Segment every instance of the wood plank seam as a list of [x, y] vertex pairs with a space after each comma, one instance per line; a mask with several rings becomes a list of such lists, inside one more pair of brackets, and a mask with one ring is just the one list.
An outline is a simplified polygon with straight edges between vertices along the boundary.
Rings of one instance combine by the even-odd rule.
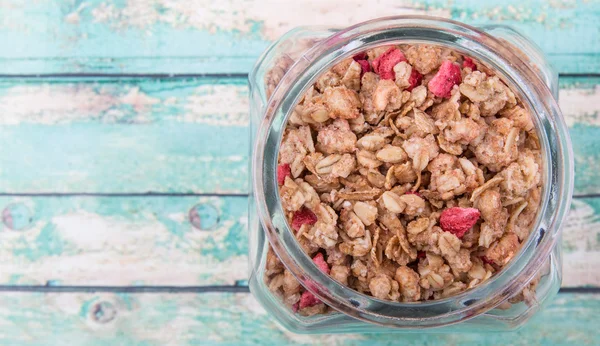
[[[241, 197], [249, 197], [249, 193], [184, 193], [147, 192], [139, 193], [132, 192], [118, 193], [106, 193], [84, 192], [75, 192], [63, 193], [47, 192], [25, 193], [14, 193], [0, 192], [0, 197]], [[575, 199], [600, 198], [600, 193], [594, 193], [590, 194], [575, 194], [571, 197]]]
[[[68, 285], [64, 286], [19, 285], [0, 285], [0, 292], [25, 292], [48, 293], [94, 293], [98, 292], [115, 293], [170, 293], [174, 294], [181, 293], [250, 293], [249, 287], [245, 284], [241, 285], [221, 285], [199, 286], [72, 286]], [[585, 294], [600, 294], [600, 287], [562, 287], [558, 292], [562, 294], [572, 293]]]
[[162, 192], [148, 192], [136, 193], [132, 192], [120, 193], [106, 193], [84, 192], [71, 192], [67, 193], [47, 192], [23, 193], [10, 193], [0, 192], [0, 197], [248, 197], [249, 193], [188, 193], [184, 192], [180, 193]]
[[21, 285], [0, 285], [0, 292], [25, 292], [48, 293], [94, 293], [98, 292], [115, 293], [170, 293], [174, 294], [181, 293], [249, 293], [249, 286], [245, 285], [220, 285], [198, 286], [75, 286], [67, 285], [63, 286]]
[[[17, 78], [30, 79], [63, 78], [143, 78], [166, 79], [189, 78], [208, 78], [231, 79], [246, 79], [250, 75], [247, 73], [51, 73], [29, 74], [0, 74], [0, 78], [11, 79]], [[559, 78], [596, 78], [600, 77], [600, 73], [592, 72], [585, 72], [583, 73], [559, 73]]]
[[0, 74], [0, 78], [11, 79], [17, 78], [30, 79], [61, 78], [143, 78], [164, 79], [187, 78], [207, 78], [230, 79], [244, 79], [248, 78], [248, 73], [48, 73], [46, 74]]

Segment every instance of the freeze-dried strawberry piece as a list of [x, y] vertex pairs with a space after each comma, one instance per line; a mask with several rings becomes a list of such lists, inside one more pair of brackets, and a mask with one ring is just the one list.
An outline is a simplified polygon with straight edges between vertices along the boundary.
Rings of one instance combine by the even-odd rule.
[[489, 259], [485, 256], [481, 256], [480, 258], [484, 263], [492, 265], [495, 263]]
[[367, 58], [367, 54], [366, 52], [362, 52], [353, 56], [353, 60], [357, 61], [362, 60], [366, 60]]
[[[299, 308], [302, 309], [306, 307], [310, 307], [321, 303], [321, 301], [317, 298], [309, 291], [306, 291], [302, 293], [299, 304]], [[329, 266], [325, 260], [322, 253], [318, 253], [312, 259], [319, 269], [328, 275], [331, 272]]]
[[413, 68], [410, 76], [409, 79], [410, 86], [405, 89], [408, 91], [412, 91], [412, 89], [421, 83], [422, 79], [423, 76], [414, 68]]
[[317, 216], [309, 208], [303, 207], [294, 213], [292, 219], [292, 228], [297, 231], [301, 228], [301, 226], [305, 224], [312, 225], [317, 222]]
[[462, 238], [467, 231], [476, 224], [480, 216], [480, 211], [475, 208], [469, 208], [453, 207], [444, 210], [440, 216], [440, 224], [442, 229], [455, 235], [459, 238]]
[[327, 274], [331, 273], [330, 272], [330, 269], [327, 263], [324, 258], [323, 254], [322, 253], [318, 253], [312, 260], [317, 266], [322, 271]]
[[404, 193], [407, 194], [412, 194], [416, 195], [420, 197], [422, 197], [422, 195], [417, 191], [408, 191]]
[[438, 71], [432, 79], [428, 82], [428, 88], [434, 95], [438, 97], [449, 98], [451, 95], [451, 91], [454, 85], [460, 83], [462, 79], [461, 74], [461, 69], [459, 65], [447, 60], [443, 62]]
[[361, 67], [361, 78], [364, 73], [369, 72], [371, 71], [371, 67], [368, 61], [366, 60], [356, 60], [356, 61]]
[[307, 307], [311, 307], [313, 306], [321, 303], [322, 302], [309, 291], [306, 291], [302, 293], [299, 304], [299, 308], [302, 309]]
[[402, 51], [395, 47], [391, 47], [384, 53], [377, 58], [372, 62], [373, 70], [379, 75], [381, 79], [386, 79], [395, 80], [395, 74], [392, 68], [397, 64], [403, 61], [408, 61], [402, 52]]
[[426, 252], [424, 251], [417, 251], [417, 258], [425, 258], [426, 256]]
[[292, 310], [295, 314], [299, 309], [299, 302], [298, 302], [292, 305]]
[[289, 164], [282, 164], [277, 167], [277, 180], [279, 185], [283, 185], [287, 176], [291, 176], [291, 168]]
[[475, 64], [472, 59], [473, 58], [467, 57], [465, 55], [462, 66], [464, 68], [469, 68], [473, 71], [476, 71], [477, 69], [476, 65]]

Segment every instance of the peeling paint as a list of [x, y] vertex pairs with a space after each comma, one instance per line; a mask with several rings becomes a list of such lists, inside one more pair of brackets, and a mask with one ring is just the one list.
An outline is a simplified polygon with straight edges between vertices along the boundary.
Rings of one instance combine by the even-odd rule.
[[[599, 336], [597, 329], [597, 312], [600, 307], [600, 296], [592, 294], [561, 294], [522, 329], [511, 333], [394, 333], [318, 335], [295, 335], [284, 332], [267, 314], [257, 314], [246, 304], [240, 303], [241, 299], [253, 300], [249, 294], [210, 293], [206, 294], [124, 294], [66, 293], [27, 294], [6, 292], [0, 298], [0, 323], [6, 331], [2, 333], [3, 340], [10, 345], [48, 344], [55, 345], [73, 344], [83, 340], [89, 346], [112, 345], [195, 345], [213, 343], [232, 345], [348, 345], [352, 346], [393, 345], [401, 342], [412, 345], [455, 345], [459, 344], [492, 345], [502, 344], [515, 345], [543, 344], [556, 345], [596, 345]], [[103, 324], [94, 322], [91, 316], [92, 309], [98, 302], [107, 302], [116, 309], [116, 319]]]
[[559, 103], [568, 126], [571, 127], [578, 123], [593, 126], [600, 126], [600, 85], [596, 85], [591, 88], [573, 88], [561, 89], [559, 93]]
[[[242, 1], [232, 0], [215, 2], [208, 0], [187, 1], [165, 0], [128, 0], [122, 8], [112, 4], [102, 3], [92, 9], [91, 13], [95, 22], [105, 23], [115, 30], [123, 30], [127, 28], [134, 28], [149, 30], [158, 23], [166, 24], [175, 28], [194, 28], [215, 33], [219, 31], [236, 32], [247, 34], [251, 33], [259, 22], [261, 35], [268, 40], [273, 40], [298, 25], [327, 25], [333, 27], [345, 27], [349, 24], [390, 15], [427, 14], [444, 17], [450, 17], [449, 10], [441, 8], [427, 10], [415, 6], [412, 1], [377, 0], [368, 2], [353, 0], [320, 2], [317, 9], [313, 4], [299, 1], [291, 2], [283, 2], [275, 0], [259, 1]], [[352, 11], [339, 11], [345, 8], [352, 8]], [[297, 21], [301, 18], [302, 22]]]
[[187, 98], [187, 103], [184, 108], [185, 112], [182, 116], [177, 117], [178, 120], [185, 122], [192, 122], [218, 126], [248, 126], [249, 118], [248, 113], [249, 107], [247, 86], [210, 85], [198, 87], [195, 91], [195, 93]]
[[[9, 88], [0, 95], [0, 125], [17, 125], [21, 123], [33, 123], [49, 125], [56, 124], [61, 124], [78, 121], [101, 119], [108, 122], [117, 122], [130, 116], [132, 122], [147, 122], [151, 106], [156, 104], [160, 100], [148, 96], [136, 87], [126, 88], [117, 92], [109, 87], [96, 85], [78, 84], [64, 85], [42, 84], [40, 85], [22, 85]], [[136, 114], [132, 115], [122, 106], [130, 106]]]
[[[9, 282], [19, 275], [18, 283], [45, 285], [48, 280], [59, 280], [61, 285], [132, 285], [136, 282], [142, 282], [147, 285], [206, 285], [231, 284], [247, 278], [247, 249], [241, 246], [247, 244], [247, 229], [237, 221], [246, 214], [246, 201], [241, 199], [201, 198], [175, 198], [166, 204], [160, 201], [150, 202], [142, 198], [116, 199], [104, 198], [91, 200], [87, 199], [58, 200], [50, 198], [29, 198], [29, 204], [37, 204], [34, 209], [37, 222], [32, 228], [22, 232], [3, 230], [0, 234], [0, 282]], [[174, 217], [176, 211], [183, 214], [196, 204], [209, 202], [222, 209], [221, 221], [217, 228], [209, 232], [203, 232], [193, 229], [185, 217]], [[0, 201], [1, 207], [7, 201]]]
[[590, 285], [596, 286], [600, 286], [600, 272], [594, 268], [600, 267], [600, 243], [597, 236], [600, 235], [600, 203], [596, 200], [577, 200], [573, 200], [572, 207], [563, 228], [563, 286], [574, 287]]
[[16, 125], [20, 123], [27, 122], [46, 124], [51, 124], [98, 117], [119, 102], [115, 97], [101, 90], [95, 90], [90, 86], [81, 85], [57, 86], [47, 84], [41, 85], [25, 85], [13, 87], [0, 97], [0, 125]]
[[[216, 84], [198, 86], [185, 98], [172, 96], [160, 97], [150, 95], [144, 92], [137, 86], [127, 86], [122, 88], [117, 85], [99, 86], [84, 84], [60, 85], [42, 84], [40, 85], [22, 85], [8, 88], [0, 94], [0, 125], [15, 125], [23, 123], [57, 124], [89, 119], [101, 119], [105, 122], [118, 122], [129, 114], [124, 107], [131, 107], [134, 112], [133, 118], [137, 123], [152, 121], [155, 113], [162, 111], [164, 107], [175, 107], [181, 109], [169, 110], [175, 121], [197, 123], [218, 126], [248, 126], [249, 119], [248, 114], [249, 105], [247, 85], [226, 85]], [[559, 97], [560, 105], [568, 125], [582, 124], [600, 126], [600, 84], [589, 87], [579, 87], [575, 85], [561, 88]]]

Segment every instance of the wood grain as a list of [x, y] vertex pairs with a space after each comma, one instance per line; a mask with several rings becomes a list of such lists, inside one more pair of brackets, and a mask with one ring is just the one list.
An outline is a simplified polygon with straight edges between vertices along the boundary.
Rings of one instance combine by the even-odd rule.
[[[390, 333], [372, 334], [319, 335], [313, 336], [291, 334], [277, 325], [249, 294], [214, 293], [210, 294], [91, 294], [87, 293], [41, 294], [6, 293], [0, 296], [0, 338], [9, 345], [54, 345], [77, 344], [93, 346], [100, 345], [196, 345], [200, 344], [223, 345], [284, 345], [293, 344], [316, 345], [397, 345], [399, 336], [405, 344], [419, 344], [528, 345], [595, 345], [600, 337], [597, 326], [600, 321], [597, 312], [600, 307], [600, 294], [562, 294], [549, 306], [533, 318], [525, 327], [514, 333], [456, 334], [417, 333], [400, 335]], [[569, 318], [556, 318], [562, 315]]]
[[3, 222], [0, 226], [0, 285], [70, 285], [93, 286], [161, 285], [182, 286], [207, 285], [232, 285], [247, 278], [247, 197], [48, 197], [22, 198], [0, 197]]
[[248, 172], [248, 98], [245, 80], [239, 79], [221, 81], [212, 79], [177, 79], [173, 81], [156, 79], [117, 79], [102, 80], [16, 81], [11, 79], [0, 81], [0, 164], [0, 192], [36, 193], [45, 192], [63, 193], [86, 192], [117, 193], [168, 192], [189, 193], [246, 192]]
[[[0, 79], [0, 194], [0, 285], [30, 285], [173, 286], [242, 284], [247, 277], [247, 122], [247, 90], [244, 78], [180, 78], [176, 79], [120, 78]], [[208, 0], [38, 1], [0, 0], [0, 75], [69, 74], [247, 74], [261, 51], [282, 33], [297, 25], [346, 25], [375, 17], [403, 14], [429, 14], [461, 20], [474, 25], [501, 23], [516, 27], [540, 45], [561, 73], [592, 75], [600, 71], [600, 3], [596, 1], [521, 1], [433, 0], [429, 1], [381, 0], [370, 1], [346, 0], [280, 2], [273, 0], [229, 0], [222, 3]], [[10, 345], [177, 345], [218, 344], [222, 345], [305, 344], [351, 345], [398, 344], [398, 334], [301, 336], [289, 333], [277, 325], [249, 294], [7, 293], [0, 294], [0, 343]], [[563, 287], [600, 287], [600, 209], [599, 148], [600, 78], [562, 78], [560, 102], [571, 130], [576, 160], [576, 197], [563, 232]], [[509, 334], [404, 334], [401, 341], [410, 344], [594, 345], [600, 340], [599, 325], [600, 294], [562, 294], [520, 331]], [[237, 196], [198, 196], [202, 194], [241, 194]]]
[[416, 1], [378, 0], [367, 2], [356, 0], [331, 0], [324, 2], [305, 1], [283, 2], [275, 0], [230, 0], [224, 3], [207, 0], [161, 0], [109, 2], [97, 0], [62, 2], [58, 6], [51, 1], [24, 2], [19, 0], [5, 0], [0, 3], [0, 40], [7, 49], [0, 51], [0, 74], [77, 73], [248, 73], [257, 56], [276, 38], [291, 28], [302, 25], [326, 25], [340, 27], [377, 17], [407, 14], [426, 14], [460, 20], [472, 25], [503, 24], [514, 26], [530, 37], [548, 54], [550, 60], [561, 73], [594, 73], [600, 69], [600, 22], [596, 19], [600, 13], [600, 4], [596, 1], [548, 1], [536, 0], [525, 3], [519, 0], [485, 2], [474, 0], [444, 0]]
[[573, 146], [575, 166], [575, 195], [581, 195], [600, 194], [600, 179], [598, 179], [600, 170], [600, 158], [596, 157], [596, 153], [600, 152], [600, 143], [598, 135], [600, 130], [600, 78], [560, 78], [560, 84], [559, 103], [568, 126]]
[[562, 230], [563, 258], [563, 287], [600, 286], [600, 271], [597, 270], [600, 266], [600, 198], [584, 198], [573, 200], [572, 207]]
[[[4, 168], [0, 170], [0, 193], [41, 193], [48, 192], [71, 193], [134, 193], [157, 192], [192, 193], [247, 193], [249, 145], [248, 134], [248, 93], [244, 78], [215, 79], [211, 78], [139, 79], [117, 79], [25, 80], [0, 79], [0, 162]], [[575, 156], [576, 170], [575, 195], [600, 194], [600, 142], [596, 140], [600, 134], [600, 78], [563, 78], [560, 84], [560, 104], [570, 128]]]
[[[247, 197], [0, 197], [3, 222], [0, 226], [0, 285], [107, 286], [177, 286], [232, 285], [248, 280], [248, 262]], [[600, 275], [596, 269], [600, 266], [600, 199], [576, 199], [563, 230], [563, 287], [600, 286]], [[200, 216], [204, 223], [199, 227], [189, 213], [201, 205]], [[6, 220], [9, 214], [12, 224]]]

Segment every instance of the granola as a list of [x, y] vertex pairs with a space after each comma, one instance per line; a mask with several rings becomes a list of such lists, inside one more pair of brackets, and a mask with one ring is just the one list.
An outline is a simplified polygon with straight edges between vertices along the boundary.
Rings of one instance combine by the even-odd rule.
[[[541, 187], [541, 150], [530, 113], [507, 85], [472, 58], [439, 46], [402, 44], [375, 48], [342, 61], [318, 78], [295, 109], [287, 124], [280, 147], [277, 175], [283, 209], [300, 245], [320, 269], [343, 285], [380, 299], [407, 302], [446, 298], [477, 286], [501, 270], [517, 253], [529, 234], [540, 203]], [[297, 283], [271, 250], [267, 253], [266, 278], [269, 288], [303, 316], [326, 312], [328, 307]], [[284, 60], [276, 72], [288, 67]]]

